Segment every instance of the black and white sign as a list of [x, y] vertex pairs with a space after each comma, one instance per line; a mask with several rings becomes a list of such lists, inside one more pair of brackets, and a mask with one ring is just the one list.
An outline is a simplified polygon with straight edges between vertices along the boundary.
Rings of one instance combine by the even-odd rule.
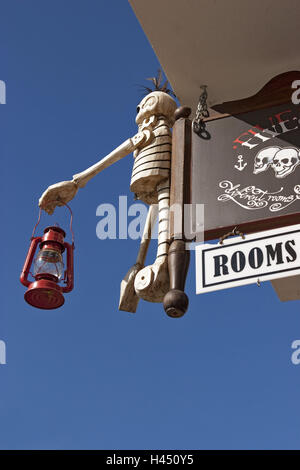
[[217, 244], [204, 244], [196, 246], [196, 290], [197, 294], [249, 284], [264, 281], [300, 275], [300, 224], [267, 231], [246, 236], [244, 240], [240, 237], [233, 238], [225, 240], [223, 245]]
[[193, 133], [192, 138], [192, 203], [205, 204], [205, 240], [218, 238], [232, 227], [236, 226], [248, 233], [255, 232], [258, 221], [262, 230], [296, 224], [300, 218], [300, 105], [286, 104], [250, 112], [208, 122], [206, 128], [210, 136], [206, 141]]

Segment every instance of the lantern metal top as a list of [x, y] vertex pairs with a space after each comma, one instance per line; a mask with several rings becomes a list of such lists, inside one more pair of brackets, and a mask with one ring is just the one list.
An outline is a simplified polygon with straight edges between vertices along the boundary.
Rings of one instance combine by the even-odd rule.
[[53, 230], [60, 233], [60, 235], [61, 233], [64, 239], [66, 236], [66, 232], [60, 227], [56, 225], [52, 226], [49, 226], [44, 229], [44, 234], [46, 234], [49, 230]]
[[129, 0], [132, 7], [159, 60], [174, 91], [180, 102], [192, 108], [195, 113], [201, 85], [208, 85], [208, 106], [228, 101], [237, 100], [256, 94], [265, 84], [275, 76], [285, 72], [300, 70], [300, 64], [298, 47], [300, 36], [299, 22], [300, 12], [300, 0], [288, 0], [282, 2], [271, 0], [214, 0], [190, 0], [186, 2], [179, 0], [162, 1], [158, 0]]
[[63, 253], [65, 249], [64, 243], [64, 239], [66, 235], [65, 231], [61, 228], [57, 226], [49, 226], [44, 229], [44, 235], [40, 244], [40, 248], [41, 248], [45, 245], [46, 245], [50, 242], [58, 243], [59, 244], [61, 248], [61, 252]]

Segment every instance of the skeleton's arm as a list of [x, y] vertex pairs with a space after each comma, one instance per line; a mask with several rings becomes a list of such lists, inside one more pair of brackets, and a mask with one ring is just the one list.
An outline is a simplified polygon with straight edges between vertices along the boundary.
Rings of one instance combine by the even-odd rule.
[[132, 152], [136, 149], [149, 141], [150, 137], [150, 131], [145, 130], [136, 134], [133, 138], [128, 139], [104, 158], [92, 166], [82, 172], [77, 174], [73, 176], [73, 181], [80, 187], [84, 187], [86, 183], [100, 172], [126, 156]]
[[78, 188], [84, 187], [88, 181], [100, 172], [114, 163], [123, 158], [138, 148], [140, 148], [147, 144], [151, 138], [152, 133], [149, 129], [144, 129], [136, 134], [134, 137], [128, 139], [122, 144], [101, 160], [84, 171], [73, 176], [73, 181], [65, 181], [49, 186], [45, 192], [42, 195], [39, 201], [39, 206], [49, 214], [52, 214], [56, 206], [61, 206], [69, 202], [76, 195]]

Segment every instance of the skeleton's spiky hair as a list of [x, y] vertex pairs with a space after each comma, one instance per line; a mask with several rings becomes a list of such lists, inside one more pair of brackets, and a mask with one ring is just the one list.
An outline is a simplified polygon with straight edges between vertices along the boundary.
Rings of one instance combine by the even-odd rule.
[[142, 86], [142, 88], [145, 93], [146, 94], [150, 93], [154, 91], [159, 91], [172, 95], [176, 98], [176, 96], [173, 91], [169, 88], [168, 87], [169, 83], [167, 79], [163, 84], [163, 78], [161, 69], [159, 69], [156, 77], [151, 77], [146, 79], [150, 81], [151, 81], [153, 85], [153, 88]]

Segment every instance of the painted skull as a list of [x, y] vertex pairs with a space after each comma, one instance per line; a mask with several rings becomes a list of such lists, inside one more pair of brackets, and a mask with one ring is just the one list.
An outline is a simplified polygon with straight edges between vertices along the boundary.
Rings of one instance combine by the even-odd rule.
[[137, 111], [136, 122], [139, 126], [143, 123], [145, 119], [149, 119], [152, 115], [158, 117], [162, 115], [168, 119], [171, 127], [174, 123], [174, 113], [177, 107], [175, 100], [171, 96], [164, 92], [158, 91], [154, 91], [145, 96], [142, 100], [137, 107]]
[[267, 147], [260, 151], [259, 151], [255, 157], [254, 164], [254, 168], [253, 173], [256, 174], [266, 171], [271, 165], [274, 157], [277, 152], [282, 148], [278, 147]]
[[288, 148], [285, 148], [278, 151], [275, 156], [272, 163], [272, 167], [275, 172], [275, 176], [278, 178], [283, 178], [294, 172], [296, 167], [298, 166], [300, 162], [299, 153], [298, 149], [292, 147]]

